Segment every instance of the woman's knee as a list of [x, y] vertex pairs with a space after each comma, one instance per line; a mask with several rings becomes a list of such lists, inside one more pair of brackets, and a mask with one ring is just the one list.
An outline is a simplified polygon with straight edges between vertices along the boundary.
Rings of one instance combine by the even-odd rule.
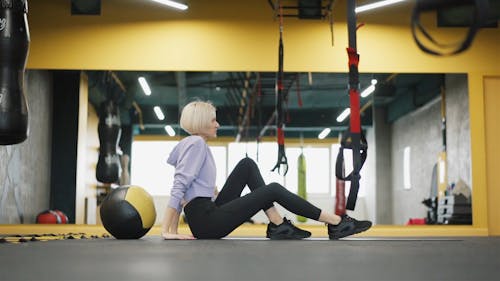
[[245, 164], [243, 165], [248, 165], [257, 167], [257, 165], [254, 160], [249, 157], [246, 157], [241, 160], [240, 159], [240, 163]]
[[268, 183], [267, 187], [273, 190], [280, 191], [285, 190], [283, 189], [287, 189], [285, 187], [280, 184], [276, 182], [273, 182], [269, 184]]
[[248, 170], [253, 170], [257, 169], [258, 171], [258, 167], [254, 160], [248, 157], [246, 157], [244, 158], [238, 162], [237, 166], [241, 166]]

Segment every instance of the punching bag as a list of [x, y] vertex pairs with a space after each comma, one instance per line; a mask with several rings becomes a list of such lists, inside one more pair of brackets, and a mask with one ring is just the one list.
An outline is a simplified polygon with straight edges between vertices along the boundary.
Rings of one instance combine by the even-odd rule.
[[100, 147], [98, 161], [96, 169], [96, 176], [97, 180], [103, 183], [117, 183], [119, 180], [121, 169], [119, 156], [117, 153], [117, 147], [121, 132], [121, 125], [118, 106], [113, 100], [108, 100], [100, 104], [98, 131]]
[[[306, 164], [305, 157], [302, 153], [299, 155], [298, 162], [298, 196], [299, 196], [304, 199], [307, 200], [306, 181]], [[297, 221], [300, 222], [306, 222], [308, 218], [301, 216], [297, 216]]]
[[29, 47], [29, 34], [27, 18], [27, 4], [26, 0], [2, 0], [0, 3], [0, 145], [10, 145], [20, 143], [27, 139], [28, 133], [28, 108], [23, 87], [24, 73]]

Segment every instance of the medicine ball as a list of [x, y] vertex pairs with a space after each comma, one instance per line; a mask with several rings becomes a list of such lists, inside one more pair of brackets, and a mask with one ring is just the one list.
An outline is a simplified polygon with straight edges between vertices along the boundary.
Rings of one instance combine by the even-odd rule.
[[143, 188], [136, 186], [122, 186], [113, 190], [106, 196], [101, 205], [100, 210], [100, 215], [103, 225], [107, 231], [117, 239], [138, 239], [145, 235], [152, 227], [156, 219], [156, 213], [152, 197]]
[[68, 222], [68, 218], [62, 211], [58, 210], [47, 210], [38, 214], [36, 218], [36, 223], [41, 224], [67, 224]]

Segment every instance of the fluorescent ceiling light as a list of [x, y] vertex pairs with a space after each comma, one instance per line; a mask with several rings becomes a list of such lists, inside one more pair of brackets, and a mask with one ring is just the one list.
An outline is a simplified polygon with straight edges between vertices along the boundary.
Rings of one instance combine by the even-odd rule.
[[371, 85], [364, 90], [360, 95], [364, 98], [368, 96], [373, 93], [375, 89], [375, 85], [371, 84], [373, 85]]
[[340, 123], [341, 122], [342, 122], [349, 116], [350, 112], [350, 108], [346, 108], [337, 118], [336, 121]]
[[169, 125], [166, 125], [164, 128], [168, 135], [171, 137], [175, 136], [175, 132], [173, 128]]
[[147, 96], [151, 95], [151, 90], [145, 78], [143, 77], [139, 77], [138, 80], [146, 96], [147, 94]]
[[330, 128], [326, 128], [318, 135], [318, 139], [324, 139], [331, 131], [331, 129]]
[[152, 0], [152, 1], [172, 7], [181, 10], [187, 10], [188, 8], [188, 6], [184, 4], [173, 1], [167, 0]]
[[403, 164], [403, 172], [404, 186], [403, 184], [404, 189], [408, 190], [411, 189], [411, 178], [410, 180], [411, 175], [410, 162], [411, 164], [410, 158], [411, 152], [411, 148], [408, 146], [404, 148], [404, 152], [403, 159], [404, 159]]
[[358, 13], [359, 13], [370, 10], [397, 3], [405, 1], [406, 0], [383, 0], [385, 1], [380, 1], [373, 3], [360, 6], [355, 8], [355, 12]]
[[160, 107], [158, 106], [154, 106], [154, 108], [153, 108], [156, 115], [159, 120], [164, 120], [165, 118], [165, 117]]

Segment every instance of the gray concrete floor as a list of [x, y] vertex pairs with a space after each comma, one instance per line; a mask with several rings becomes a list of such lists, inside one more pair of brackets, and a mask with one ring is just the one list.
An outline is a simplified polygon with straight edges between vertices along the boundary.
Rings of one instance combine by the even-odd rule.
[[122, 240], [108, 239], [31, 242], [20, 244], [0, 244], [0, 281], [19, 280], [117, 280], [121, 281], [166, 280], [288, 280], [357, 280], [500, 280], [500, 237], [491, 238], [418, 238], [384, 239], [355, 238], [337, 241], [330, 241], [321, 239], [301, 241], [273, 241], [258, 239], [237, 239], [182, 241], [163, 241], [159, 237], [149, 236], [139, 240]]

